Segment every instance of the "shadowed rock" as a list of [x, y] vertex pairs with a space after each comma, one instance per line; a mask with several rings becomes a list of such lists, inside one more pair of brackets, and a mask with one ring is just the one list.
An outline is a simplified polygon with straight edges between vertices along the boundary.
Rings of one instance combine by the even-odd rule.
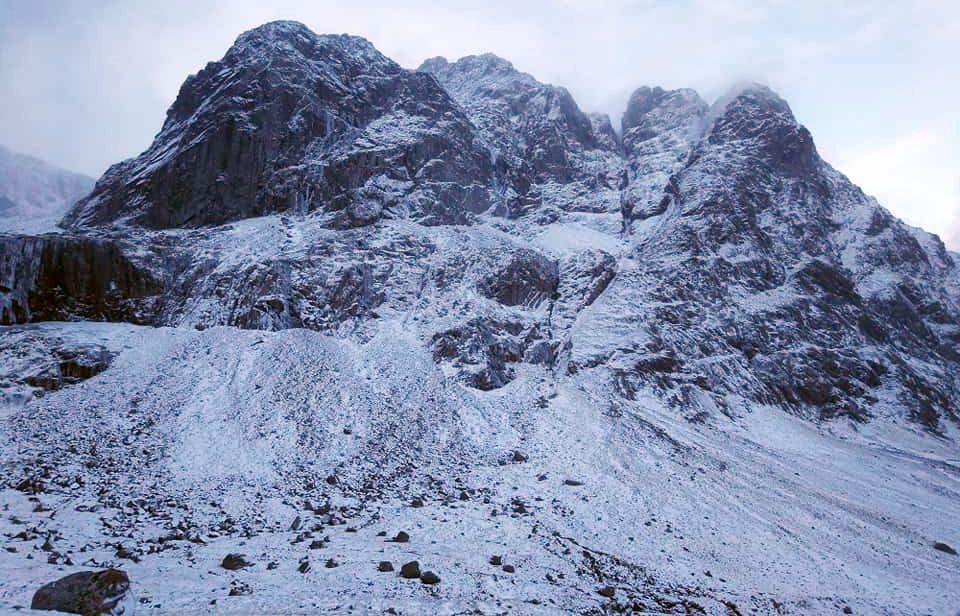
[[130, 588], [130, 582], [126, 573], [116, 569], [108, 569], [100, 571], [85, 571], [72, 574], [42, 587], [35, 593], [31, 603], [31, 609], [55, 611], [94, 616], [118, 613], [114, 611], [124, 599]]

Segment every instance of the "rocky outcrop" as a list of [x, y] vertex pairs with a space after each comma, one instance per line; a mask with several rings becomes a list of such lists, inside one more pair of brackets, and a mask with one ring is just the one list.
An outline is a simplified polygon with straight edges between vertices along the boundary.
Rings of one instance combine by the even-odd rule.
[[331, 226], [341, 228], [367, 225], [383, 217], [411, 217], [425, 223], [459, 223], [491, 206], [487, 186], [492, 170], [489, 154], [476, 144], [469, 121], [435, 80], [422, 73], [405, 70], [375, 50], [365, 39], [348, 36], [317, 36], [299, 23], [274, 22], [242, 34], [221, 61], [211, 63], [185, 82], [152, 146], [137, 158], [115, 165], [101, 178], [92, 194], [78, 204], [65, 219], [67, 227], [80, 228], [117, 223], [129, 223], [152, 228], [198, 227], [281, 211], [325, 213]]
[[483, 294], [507, 306], [521, 305], [535, 307], [546, 301], [555, 298], [559, 282], [557, 264], [534, 251], [522, 250], [513, 254], [503, 267], [487, 276], [480, 284], [480, 289]]
[[99, 320], [143, 323], [150, 322], [149, 299], [161, 291], [160, 284], [147, 272], [133, 264], [114, 242], [89, 237], [50, 235], [36, 237], [0, 236], [0, 323], [7, 324], [47, 320]]
[[[563, 195], [556, 204], [565, 209], [588, 209], [602, 211], [607, 209], [606, 200], [597, 197], [598, 188], [615, 188], [617, 172], [615, 160], [619, 158], [619, 143], [605, 116], [592, 117], [581, 111], [566, 88], [541, 83], [529, 75], [516, 70], [511, 63], [492, 54], [465, 57], [452, 63], [441, 57], [426, 60], [418, 69], [435, 76], [464, 109], [470, 119], [477, 127], [485, 143], [494, 151], [501, 182], [508, 198], [507, 216], [518, 217], [536, 211], [547, 205], [544, 192], [557, 193], [546, 187], [552, 184], [577, 184], [567, 189], [574, 194]], [[588, 191], [594, 192], [594, 201], [575, 198]]]

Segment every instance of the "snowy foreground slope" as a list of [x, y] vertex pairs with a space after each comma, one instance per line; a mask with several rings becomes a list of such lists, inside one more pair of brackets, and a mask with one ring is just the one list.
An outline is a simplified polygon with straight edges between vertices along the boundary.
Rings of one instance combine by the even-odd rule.
[[[843, 614], [957, 614], [960, 609], [960, 511], [960, 275], [938, 237], [905, 226], [823, 161], [784, 101], [764, 86], [749, 85], [710, 105], [692, 91], [641, 87], [631, 97], [618, 135], [606, 117], [583, 113], [565, 89], [542, 84], [493, 55], [428, 60], [417, 72], [403, 69], [356, 36], [317, 36], [300, 24], [277, 21], [243, 34], [223, 58], [187, 79], [156, 140], [144, 154], [113, 166], [52, 233], [0, 235], [0, 541], [0, 611], [29, 605], [36, 588], [76, 571], [120, 567], [133, 582], [123, 614], [449, 613]], [[440, 578], [404, 579], [400, 566], [414, 560]], [[227, 554], [242, 554], [251, 567], [222, 568]]]
[[[960, 580], [955, 558], [929, 548], [932, 539], [954, 539], [960, 489], [954, 447], [898, 427], [823, 430], [771, 408], [757, 407], [746, 416], [691, 424], [651, 397], [620, 417], [611, 417], [591, 384], [561, 378], [546, 408], [536, 404], [541, 373], [532, 369], [493, 394], [472, 394], [435, 376], [420, 346], [391, 323], [363, 345], [302, 330], [267, 332], [216, 328], [205, 331], [106, 324], [44, 324], [7, 329], [4, 338], [54, 340], [64, 337], [119, 353], [110, 369], [87, 381], [46, 395], [12, 417], [6, 445], [48, 470], [51, 489], [33, 501], [14, 489], [4, 491], [4, 533], [29, 533], [2, 556], [4, 603], [26, 605], [38, 581], [78, 567], [118, 563], [131, 574], [137, 596], [177, 614], [208, 610], [230, 613], [309, 613], [317, 608], [364, 613], [393, 607], [413, 613], [599, 611], [610, 602], [595, 591], [613, 584], [618, 600], [668, 614], [672, 603], [702, 606], [706, 613], [728, 614], [727, 601], [745, 613], [837, 613], [848, 604], [857, 613], [952, 613]], [[415, 559], [443, 580], [435, 588], [376, 571], [381, 559], [399, 564]], [[243, 552], [256, 565], [238, 572], [223, 571], [218, 563], [229, 552]], [[49, 537], [60, 565], [47, 564], [47, 552], [32, 549]], [[517, 567], [512, 575], [487, 563], [494, 554]], [[387, 543], [381, 533], [409, 532], [410, 543]], [[73, 452], [62, 461], [44, 461], [51, 447]], [[332, 506], [332, 514], [308, 512], [306, 502]], [[117, 545], [141, 559], [136, 563], [117, 558]], [[228, 597], [230, 588], [248, 586], [252, 594]], [[297, 572], [303, 558], [311, 559], [310, 572]], [[298, 516], [303, 527], [289, 530]]]

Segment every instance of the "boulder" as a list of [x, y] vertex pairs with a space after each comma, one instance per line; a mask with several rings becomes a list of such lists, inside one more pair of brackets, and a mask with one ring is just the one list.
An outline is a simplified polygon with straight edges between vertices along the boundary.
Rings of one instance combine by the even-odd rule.
[[99, 571], [81, 571], [47, 584], [36, 591], [31, 603], [31, 609], [65, 612], [87, 616], [122, 614], [122, 603], [130, 589], [130, 581], [126, 573], [117, 569], [106, 569]]

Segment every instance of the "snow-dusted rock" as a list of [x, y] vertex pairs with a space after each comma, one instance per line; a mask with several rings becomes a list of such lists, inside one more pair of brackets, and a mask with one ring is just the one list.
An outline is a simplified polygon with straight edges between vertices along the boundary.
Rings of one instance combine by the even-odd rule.
[[[153, 146], [140, 157], [114, 166], [64, 221], [70, 231], [55, 236], [4, 236], [0, 244], [0, 298], [5, 323], [57, 318], [125, 322], [20, 325], [4, 329], [0, 450], [11, 515], [0, 519], [8, 537], [43, 550], [85, 544], [97, 563], [133, 555], [137, 574], [170, 611], [199, 611], [172, 586], [215, 592], [218, 609], [257, 612], [377, 611], [463, 611], [831, 614], [848, 607], [858, 613], [943, 613], [957, 603], [955, 557], [931, 546], [960, 543], [950, 524], [960, 513], [956, 452], [960, 382], [960, 280], [955, 259], [935, 236], [902, 224], [820, 158], [810, 135], [775, 92], [747, 83], [709, 106], [694, 91], [639, 88], [630, 99], [619, 138], [606, 117], [583, 114], [565, 90], [539, 82], [492, 55], [428, 61], [416, 72], [403, 70], [360, 38], [315, 35], [299, 25], [280, 21], [243, 34], [225, 57], [187, 80]], [[377, 564], [415, 561], [444, 581], [421, 586], [378, 572]], [[230, 552], [256, 554], [258, 565], [235, 572], [228, 595], [223, 578], [203, 577]], [[17, 551], [0, 552], [12, 595], [22, 596], [26, 577]], [[72, 357], [90, 370], [61, 365]]]

